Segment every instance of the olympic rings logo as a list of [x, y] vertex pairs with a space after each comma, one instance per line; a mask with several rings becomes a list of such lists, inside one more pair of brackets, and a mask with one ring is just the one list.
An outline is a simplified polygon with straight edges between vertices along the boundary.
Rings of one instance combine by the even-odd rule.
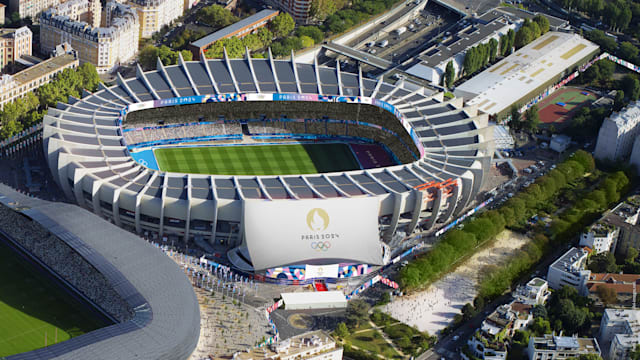
[[328, 251], [331, 246], [331, 243], [328, 241], [323, 241], [325, 242], [320, 241], [318, 242], [312, 242], [310, 246], [311, 246], [312, 249], [320, 251]]
[[137, 162], [143, 166], [146, 166], [144, 167], [148, 166], [148, 162], [146, 160], [142, 159], [141, 159]]

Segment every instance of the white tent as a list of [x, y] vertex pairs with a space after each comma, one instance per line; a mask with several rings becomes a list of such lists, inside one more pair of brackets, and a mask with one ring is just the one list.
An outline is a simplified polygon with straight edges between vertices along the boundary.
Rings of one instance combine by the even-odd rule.
[[317, 292], [306, 292], [284, 293], [280, 293], [285, 305], [285, 309], [289, 310], [312, 309], [335, 308], [347, 308], [347, 300], [344, 294], [340, 291], [319, 291]]

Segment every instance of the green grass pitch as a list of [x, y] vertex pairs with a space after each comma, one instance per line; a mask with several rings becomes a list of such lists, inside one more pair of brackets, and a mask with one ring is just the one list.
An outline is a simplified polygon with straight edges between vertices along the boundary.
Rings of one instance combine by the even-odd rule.
[[231, 175], [286, 175], [319, 173], [360, 169], [348, 145], [339, 143], [325, 143], [321, 144], [254, 145], [240, 146], [215, 146], [172, 148], [161, 148], [154, 151], [160, 170], [168, 172]]
[[47, 345], [52, 345], [55, 341], [57, 328], [57, 341], [61, 342], [107, 325], [102, 322], [83, 305], [73, 299], [43, 274], [34, 268], [5, 244], [0, 241], [0, 358], [44, 347], [46, 334]]

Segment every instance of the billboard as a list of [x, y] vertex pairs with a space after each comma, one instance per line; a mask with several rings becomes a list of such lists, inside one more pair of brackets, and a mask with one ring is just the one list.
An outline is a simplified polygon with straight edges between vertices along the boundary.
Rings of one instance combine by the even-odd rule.
[[378, 223], [379, 201], [373, 197], [339, 199], [277, 200], [272, 201], [258, 200], [244, 200], [244, 227], [245, 241], [255, 270], [261, 270], [291, 264], [312, 264], [316, 265], [333, 264], [341, 262], [352, 262], [378, 265], [382, 265], [382, 251], [379, 238]]
[[337, 278], [338, 276], [339, 264], [331, 264], [327, 265], [306, 265], [305, 272], [305, 279], [310, 280], [308, 279], [323, 278]]

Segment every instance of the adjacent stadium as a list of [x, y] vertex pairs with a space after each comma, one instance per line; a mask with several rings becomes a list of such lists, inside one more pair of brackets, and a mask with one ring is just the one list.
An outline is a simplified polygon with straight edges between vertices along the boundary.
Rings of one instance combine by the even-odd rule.
[[139, 67], [135, 78], [125, 79], [118, 75], [117, 84], [50, 109], [44, 120], [44, 148], [51, 171], [64, 193], [83, 207], [121, 227], [140, 234], [148, 232], [161, 238], [174, 237], [226, 247], [226, 256], [236, 269], [268, 277], [305, 281], [315, 277], [334, 278], [363, 275], [401, 249], [407, 236], [418, 230], [429, 230], [462, 213], [479, 191], [491, 163], [494, 145], [487, 115], [478, 115], [476, 107], [463, 108], [462, 99], [450, 99], [404, 80], [392, 84], [332, 68], [288, 60], [264, 59], [206, 59], [165, 66], [159, 61], [156, 71], [143, 72]]

